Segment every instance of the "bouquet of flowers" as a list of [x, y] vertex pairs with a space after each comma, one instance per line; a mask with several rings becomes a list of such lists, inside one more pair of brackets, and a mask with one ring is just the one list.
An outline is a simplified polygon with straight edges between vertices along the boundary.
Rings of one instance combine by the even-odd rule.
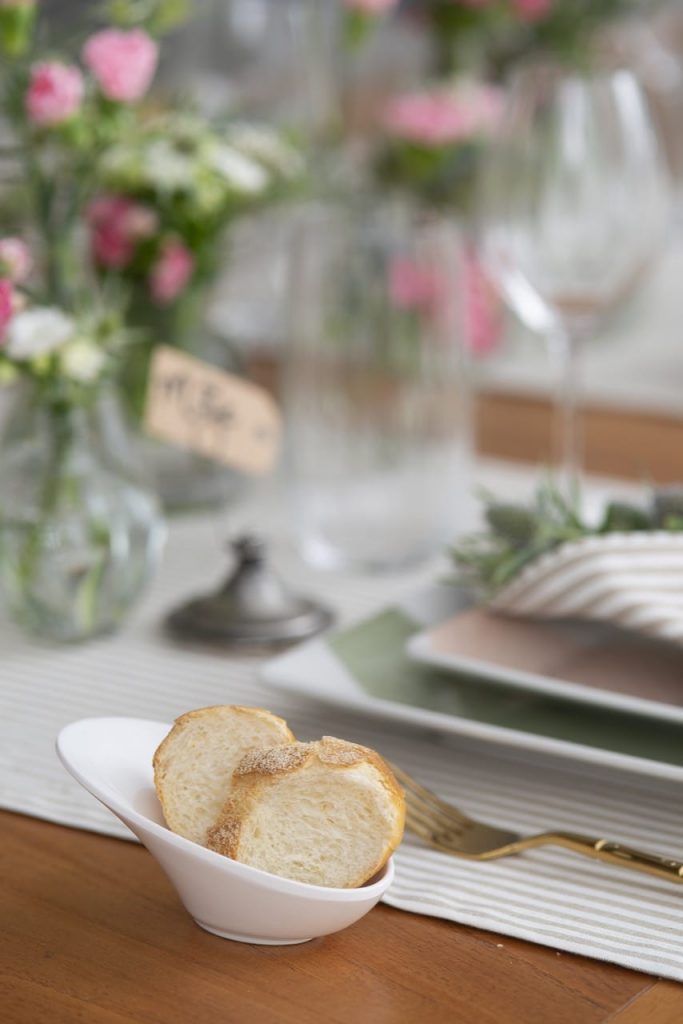
[[2, 0], [0, 7], [0, 120], [3, 132], [0, 148], [12, 175], [2, 176], [5, 223], [21, 225], [15, 236], [0, 239], [0, 381], [19, 385], [14, 416], [9, 419], [0, 462], [0, 575], [8, 602], [16, 617], [36, 631], [58, 639], [78, 640], [117, 625], [142, 587], [158, 556], [162, 522], [155, 497], [135, 480], [128, 447], [105, 382], [114, 380], [131, 335], [124, 325], [125, 304], [113, 289], [97, 290], [82, 238], [84, 212], [96, 191], [96, 168], [102, 152], [135, 125], [156, 69], [159, 47], [147, 24], [168, 14], [175, 0], [119, 0], [111, 5], [118, 21], [87, 36], [74, 57], [43, 50], [39, 5], [32, 0]]
[[528, 56], [543, 55], [572, 64], [584, 63], [592, 35], [605, 25], [643, 5], [643, 0], [483, 0], [419, 0], [418, 6], [429, 22], [441, 70], [450, 71], [473, 59], [491, 75], [499, 79], [514, 65]]
[[212, 284], [225, 260], [225, 231], [236, 218], [276, 199], [303, 176], [303, 162], [298, 152], [280, 133], [263, 126], [233, 122], [220, 128], [185, 110], [151, 115], [104, 151], [97, 167], [99, 191], [89, 204], [86, 213], [92, 259], [101, 279], [119, 282], [131, 298], [130, 318], [134, 324], [147, 329], [143, 341], [131, 354], [126, 390], [136, 414], [140, 414], [146, 385], [146, 370], [152, 350], [161, 342], [199, 351], [207, 287]]
[[116, 371], [118, 358], [127, 340], [127, 333], [119, 313], [93, 301], [81, 309], [67, 312], [58, 307], [38, 304], [31, 300], [27, 282], [34, 262], [26, 244], [21, 238], [0, 237], [0, 383], [7, 384], [23, 380], [31, 384], [44, 402], [56, 411], [90, 403], [104, 379], [112, 379]]
[[285, 183], [301, 176], [303, 164], [297, 151], [269, 128], [239, 123], [228, 124], [220, 131], [194, 114], [174, 112], [144, 120], [124, 139], [118, 139], [102, 156], [97, 171], [102, 190], [89, 205], [87, 213], [93, 260], [102, 273], [113, 275], [135, 285], [142, 284], [152, 305], [167, 306], [182, 298], [186, 291], [213, 279], [222, 254], [220, 244], [226, 225], [238, 216], [275, 197]]
[[481, 150], [498, 125], [503, 107], [502, 93], [494, 86], [465, 80], [442, 83], [424, 91], [395, 96], [386, 104], [378, 130], [376, 172], [383, 183], [408, 189], [425, 204], [462, 210], [467, 208], [475, 180]]
[[37, 241], [37, 263], [46, 300], [66, 306], [90, 284], [77, 242], [84, 209], [96, 186], [95, 171], [99, 157], [114, 139], [131, 131], [156, 70], [159, 50], [157, 41], [142, 27], [107, 27], [90, 35], [80, 49], [80, 60], [36, 53], [33, 30], [37, 5], [29, 0], [4, 0], [0, 7], [0, 44], [5, 51], [0, 88], [0, 103], [10, 133], [5, 142], [14, 159], [17, 195], [10, 200], [29, 219], [31, 232]]
[[557, 59], [580, 64], [584, 59], [591, 37], [596, 30], [625, 14], [644, 6], [644, 0], [343, 0], [346, 6], [347, 34], [353, 42], [367, 37], [371, 27], [393, 10], [398, 9], [431, 35], [433, 54], [433, 72], [440, 76], [460, 72], [465, 68], [485, 69], [486, 75], [500, 78], [518, 61], [532, 55], [544, 54]]

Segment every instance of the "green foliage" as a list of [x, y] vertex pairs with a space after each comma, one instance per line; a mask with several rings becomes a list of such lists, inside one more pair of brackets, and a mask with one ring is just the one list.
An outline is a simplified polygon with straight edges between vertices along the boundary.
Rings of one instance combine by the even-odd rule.
[[344, 25], [344, 40], [347, 47], [351, 50], [357, 49], [363, 45], [371, 34], [375, 19], [359, 10], [350, 10], [345, 14]]
[[599, 536], [617, 532], [649, 531], [662, 529], [677, 532], [683, 531], [683, 486], [653, 493], [648, 503], [642, 506], [618, 501], [609, 501], [599, 522], [592, 525], [580, 516], [578, 495], [568, 498], [548, 479], [540, 485], [530, 507], [500, 502], [490, 495], [484, 495], [486, 531], [465, 537], [452, 551], [460, 581], [470, 584], [485, 597], [489, 598], [506, 585], [525, 567], [539, 557], [566, 543], [590, 536]]
[[419, 0], [417, 5], [431, 27], [435, 56], [436, 71], [440, 74], [448, 74], [469, 66], [486, 67], [494, 77], [502, 77], [519, 61], [531, 55], [545, 55], [573, 64], [580, 64], [585, 60], [591, 38], [598, 29], [621, 16], [652, 6], [652, 0], [554, 0], [546, 13], [533, 20], [522, 18], [510, 0], [495, 0], [482, 6], [468, 5], [448, 0]]
[[187, 21], [192, 12], [191, 0], [107, 0], [105, 7], [106, 16], [112, 23], [123, 28], [141, 27], [154, 35], [163, 35]]
[[23, 57], [31, 47], [36, 20], [37, 6], [32, 3], [22, 3], [17, 5], [10, 5], [0, 4], [0, 52], [11, 59], [15, 59]]
[[484, 143], [483, 139], [472, 139], [447, 145], [431, 146], [413, 141], [390, 139], [380, 148], [374, 169], [379, 180], [389, 185], [404, 188], [430, 206], [466, 209], [471, 203]]

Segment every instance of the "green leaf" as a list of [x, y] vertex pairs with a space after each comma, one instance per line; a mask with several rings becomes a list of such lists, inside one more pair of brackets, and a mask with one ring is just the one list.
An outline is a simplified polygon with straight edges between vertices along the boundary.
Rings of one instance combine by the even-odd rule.
[[451, 550], [460, 580], [472, 584], [489, 598], [506, 585], [525, 567], [539, 557], [569, 542], [617, 531], [624, 532], [646, 531], [657, 527], [678, 531], [683, 530], [683, 488], [673, 488], [656, 494], [652, 515], [638, 506], [615, 500], [608, 504], [601, 523], [594, 527], [582, 520], [580, 513], [580, 496], [577, 491], [567, 498], [549, 477], [541, 482], [529, 507], [499, 501], [488, 492], [483, 495], [486, 530], [465, 537]]
[[371, 33], [376, 19], [369, 15], [359, 10], [350, 10], [345, 14], [344, 21], [344, 37], [345, 45], [351, 50], [359, 49], [367, 40]]
[[33, 38], [37, 8], [35, 4], [26, 3], [15, 6], [8, 6], [0, 5], [0, 50], [5, 56], [15, 59], [22, 57], [30, 50]]
[[645, 531], [652, 528], [650, 516], [641, 508], [630, 504], [618, 501], [613, 501], [608, 504], [603, 521], [599, 529], [600, 533], [618, 532]]
[[104, 7], [105, 17], [114, 24], [124, 28], [141, 27], [156, 35], [162, 35], [174, 29], [187, 21], [193, 12], [191, 0], [106, 0]]
[[492, 531], [513, 545], [520, 546], [529, 544], [537, 534], [538, 522], [536, 515], [530, 510], [518, 505], [499, 503], [489, 505], [485, 512], [485, 518]]
[[656, 490], [652, 500], [652, 517], [656, 526], [666, 526], [666, 521], [672, 519], [683, 518], [683, 488], [673, 486]]

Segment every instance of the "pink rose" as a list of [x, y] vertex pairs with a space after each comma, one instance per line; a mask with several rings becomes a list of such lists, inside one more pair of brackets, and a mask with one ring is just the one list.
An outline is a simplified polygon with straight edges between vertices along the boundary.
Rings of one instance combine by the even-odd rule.
[[86, 43], [83, 49], [83, 60], [96, 79], [104, 96], [111, 100], [126, 103], [137, 101], [146, 93], [154, 76], [158, 61], [158, 46], [148, 34], [140, 29], [126, 31], [107, 29], [95, 33]]
[[454, 91], [443, 90], [425, 93], [415, 93], [398, 96], [390, 101], [384, 111], [383, 124], [390, 134], [404, 140], [430, 146], [448, 145], [491, 131], [498, 121], [502, 107], [501, 93], [492, 86], [465, 84]]
[[353, 10], [369, 14], [380, 14], [388, 12], [397, 5], [398, 0], [344, 0], [346, 7]]
[[72, 118], [78, 111], [82, 102], [84, 90], [83, 78], [78, 68], [55, 61], [38, 63], [32, 67], [29, 87], [25, 97], [25, 108], [30, 120], [38, 126], [51, 126], [60, 124]]
[[552, 5], [552, 0], [512, 0], [513, 6], [519, 17], [526, 21], [531, 22], [539, 20], [547, 15]]
[[112, 269], [125, 269], [131, 262], [138, 242], [153, 235], [158, 227], [158, 219], [154, 211], [124, 196], [112, 195], [103, 195], [92, 201], [87, 209], [87, 218], [91, 233], [91, 247], [95, 260], [100, 266]]
[[6, 274], [13, 283], [23, 283], [29, 275], [32, 268], [32, 259], [27, 245], [22, 239], [14, 237], [0, 238], [0, 273]]
[[183, 243], [175, 240], [170, 240], [165, 243], [160, 256], [152, 269], [150, 277], [150, 286], [152, 297], [158, 304], [163, 305], [171, 303], [185, 290], [193, 273], [195, 263], [193, 255]]
[[15, 302], [13, 289], [11, 281], [5, 278], [0, 278], [0, 344], [2, 344], [3, 339], [14, 312]]

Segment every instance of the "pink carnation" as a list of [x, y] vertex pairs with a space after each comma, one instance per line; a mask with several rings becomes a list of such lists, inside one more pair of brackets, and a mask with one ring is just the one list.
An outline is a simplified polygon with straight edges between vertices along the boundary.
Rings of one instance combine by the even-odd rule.
[[22, 239], [13, 237], [0, 238], [0, 271], [6, 274], [13, 283], [23, 283], [29, 275], [32, 268], [32, 259], [27, 245]]
[[499, 120], [502, 107], [501, 93], [491, 86], [464, 85], [454, 92], [442, 91], [401, 95], [391, 100], [384, 111], [384, 125], [391, 134], [404, 140], [431, 146], [436, 146], [452, 144], [492, 130]]
[[25, 99], [25, 106], [28, 117], [35, 124], [41, 126], [51, 126], [60, 124], [68, 120], [78, 112], [83, 98], [84, 88], [82, 75], [76, 67], [54, 61], [38, 63], [32, 67], [29, 86]]
[[152, 297], [158, 304], [163, 305], [173, 302], [186, 288], [194, 270], [195, 261], [193, 255], [185, 245], [178, 241], [173, 240], [166, 242], [158, 259], [151, 272], [150, 285]]
[[125, 269], [131, 262], [138, 242], [153, 235], [158, 227], [158, 219], [154, 211], [124, 196], [112, 195], [103, 195], [92, 201], [86, 213], [91, 232], [91, 244], [95, 261], [101, 266], [113, 269]]
[[344, 0], [347, 7], [354, 10], [370, 14], [380, 14], [388, 12], [397, 5], [398, 0]]
[[5, 278], [0, 278], [0, 344], [2, 344], [3, 339], [14, 312], [15, 302], [13, 289], [11, 281]]
[[155, 74], [158, 61], [158, 46], [148, 34], [140, 29], [125, 31], [114, 29], [106, 29], [93, 34], [83, 47], [83, 60], [94, 76], [104, 96], [111, 100], [126, 103], [138, 101], [147, 91]]
[[552, 5], [552, 0], [512, 0], [514, 8], [519, 17], [526, 21], [533, 22], [541, 19], [547, 15]]

